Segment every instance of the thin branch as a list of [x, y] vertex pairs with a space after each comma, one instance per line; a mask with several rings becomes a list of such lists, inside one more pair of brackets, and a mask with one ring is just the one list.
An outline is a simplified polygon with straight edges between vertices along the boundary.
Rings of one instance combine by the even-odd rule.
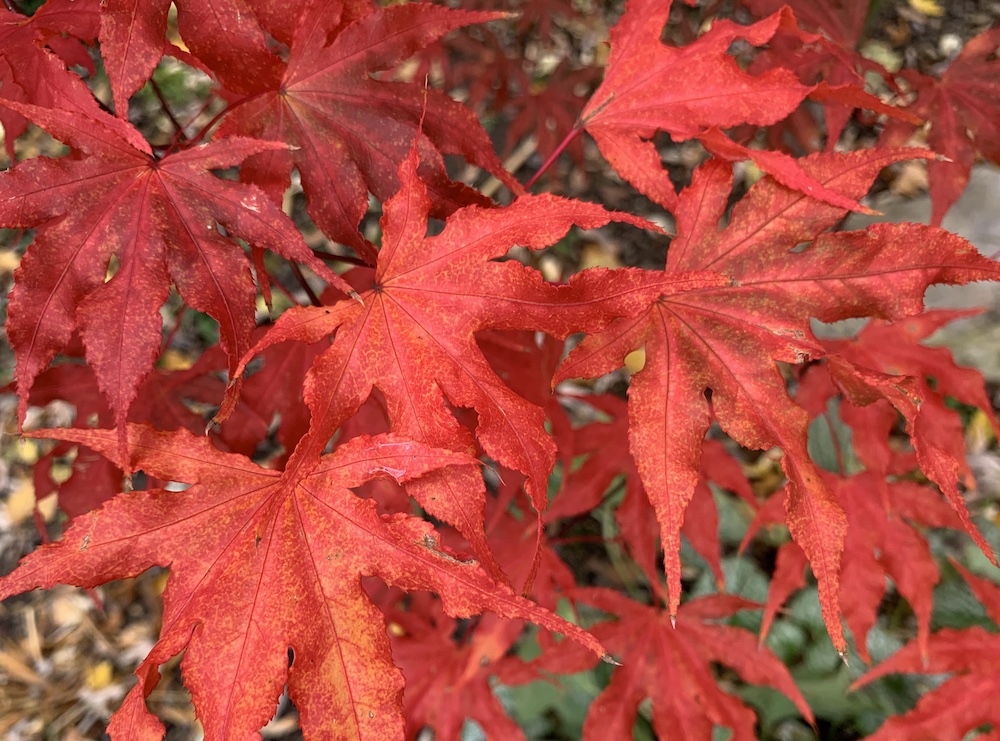
[[178, 133], [183, 140], [187, 138], [182, 125], [178, 120], [170, 109], [169, 105], [157, 82], [151, 77], [149, 81], [152, 89], [158, 100], [164, 113], [168, 118], [175, 129], [175, 136], [172, 144], [176, 143]]
[[322, 306], [322, 303], [308, 282], [300, 267], [294, 263], [290, 263], [293, 273], [303, 289], [313, 306]]
[[548, 157], [539, 169], [525, 185], [525, 189], [529, 189], [535, 184], [542, 174], [546, 172], [558, 157], [583, 130], [582, 126], [580, 124], [569, 132], [569, 133], [550, 156]]

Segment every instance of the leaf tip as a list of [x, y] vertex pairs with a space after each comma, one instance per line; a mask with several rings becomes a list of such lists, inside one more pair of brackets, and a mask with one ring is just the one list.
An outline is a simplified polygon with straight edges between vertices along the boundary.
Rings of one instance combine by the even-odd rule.
[[615, 659], [612, 655], [606, 653], [601, 655], [601, 660], [605, 663], [615, 666], [623, 666], [623, 664]]

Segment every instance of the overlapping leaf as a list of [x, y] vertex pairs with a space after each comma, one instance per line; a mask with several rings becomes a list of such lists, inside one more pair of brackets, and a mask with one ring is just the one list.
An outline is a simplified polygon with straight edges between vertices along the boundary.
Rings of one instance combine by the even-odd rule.
[[[914, 741], [933, 738], [937, 741], [961, 741], [983, 725], [1000, 726], [1000, 705], [995, 701], [1000, 688], [1000, 675], [996, 671], [996, 664], [1000, 651], [1000, 636], [979, 626], [962, 630], [942, 629], [929, 638], [929, 650], [925, 651], [915, 640], [873, 669], [852, 685], [852, 689], [860, 688], [879, 678], [895, 673], [952, 674], [945, 682], [923, 695], [914, 709], [904, 715], [891, 717], [877, 732], [868, 737], [869, 741]], [[992, 622], [1000, 626], [1000, 587], [983, 577], [974, 576], [957, 566], [979, 600], [983, 603]], [[978, 737], [989, 738], [991, 733]]]
[[727, 138], [720, 130], [741, 124], [770, 125], [789, 115], [810, 93], [850, 97], [881, 109], [880, 101], [848, 88], [836, 89], [823, 85], [821, 92], [811, 85], [803, 85], [792, 71], [776, 67], [756, 77], [742, 70], [727, 50], [738, 38], [758, 47], [768, 42], [780, 28], [798, 34], [793, 17], [785, 10], [747, 27], [725, 20], [716, 20], [709, 31], [687, 47], [666, 46], [659, 40], [673, 3], [669, 0], [629, 0], [625, 12], [611, 34], [612, 52], [603, 82], [580, 115], [581, 123], [594, 138], [604, 156], [618, 172], [643, 193], [670, 210], [676, 202], [675, 189], [662, 165], [652, 138], [661, 129], [680, 141], [697, 137], [716, 155], [734, 160], [754, 159], [759, 167], [787, 185], [844, 208], [857, 207], [856, 202], [826, 187], [790, 158], [781, 153], [748, 149]]
[[[99, 21], [97, 0], [49, 0], [29, 18], [0, 6], [0, 98], [48, 107], [75, 110], [82, 113], [95, 113], [100, 109], [82, 79], [66, 70], [66, 63], [77, 64], [92, 69], [93, 65], [80, 40], [90, 41], [96, 37]], [[0, 107], [0, 119], [5, 135], [4, 145], [9, 156], [14, 159], [14, 140], [26, 131], [27, 123], [25, 118], [10, 108]], [[46, 47], [57, 50], [59, 56], [53, 55]]]
[[[591, 630], [623, 665], [615, 669], [609, 684], [589, 707], [584, 727], [583, 741], [632, 738], [639, 704], [649, 697], [652, 702], [652, 723], [658, 737], [690, 741], [712, 738], [715, 725], [730, 729], [732, 741], [752, 741], [755, 737], [756, 715], [740, 699], [719, 689], [710, 664], [715, 662], [731, 668], [746, 682], [773, 687], [787, 696], [806, 719], [812, 722], [812, 713], [784, 665], [765, 648], [759, 648], [757, 637], [748, 631], [717, 623], [739, 611], [759, 607], [741, 598], [718, 594], [691, 600], [682, 606], [675, 620], [664, 611], [632, 601], [625, 596], [608, 589], [588, 588], [575, 591], [577, 599], [619, 618], [592, 625]], [[537, 662], [538, 669], [561, 673], [576, 672], [593, 665], [593, 661], [566, 640], [545, 653]]]
[[[790, 7], [803, 27], [820, 35], [804, 44], [800, 36], [778, 33], [768, 48], [756, 56], [750, 71], [755, 72], [774, 67], [782, 67], [795, 72], [803, 84], [809, 85], [822, 81], [835, 86], [850, 85], [862, 90], [865, 83], [860, 73], [869, 71], [884, 75], [888, 74], [882, 66], [867, 59], [856, 51], [863, 34], [871, 3], [866, 0], [850, 0], [832, 3], [818, 3], [807, 0], [741, 0], [758, 18], [777, 12], [784, 6]], [[824, 120], [827, 151], [832, 151], [856, 105], [843, 105], [836, 101], [824, 103]], [[786, 127], [779, 126], [769, 131], [769, 140], [777, 142]], [[913, 119], [912, 124], [922, 123]]]
[[[395, 436], [357, 437], [323, 458], [308, 455], [311, 445], [300, 446], [284, 472], [260, 468], [241, 455], [221, 453], [209, 441], [186, 432], [158, 433], [144, 426], [131, 426], [129, 436], [137, 467], [163, 479], [194, 484], [183, 492], [152, 490], [122, 494], [100, 510], [77, 519], [61, 541], [29, 555], [14, 573], [0, 579], [0, 598], [61, 582], [91, 587], [113, 579], [133, 576], [155, 565], [171, 566], [160, 639], [136, 671], [139, 679], [108, 729], [115, 740], [160, 738], [164, 726], [146, 709], [144, 700], [159, 681], [159, 664], [184, 650], [183, 674], [208, 739], [246, 738], [269, 721], [286, 682], [307, 737], [378, 740], [402, 736], [402, 677], [392, 663], [382, 616], [362, 590], [361, 575], [373, 575], [405, 590], [424, 589], [440, 594], [448, 614], [463, 617], [488, 609], [508, 618], [524, 618], [575, 637], [602, 654], [596, 639], [492, 581], [478, 564], [460, 561], [441, 548], [436, 533], [427, 522], [403, 514], [379, 516], [373, 501], [360, 499], [349, 490], [381, 475], [406, 483], [440, 467], [477, 464], [470, 456], [430, 448]], [[44, 433], [115, 456], [117, 433], [103, 430], [61, 430]]]
[[[559, 493], [545, 515], [546, 521], [582, 514], [597, 508], [617, 476], [624, 475], [625, 496], [615, 513], [628, 550], [636, 562], [646, 573], [654, 590], [660, 593], [661, 584], [658, 574], [660, 539], [659, 527], [629, 448], [628, 414], [625, 400], [613, 395], [584, 397], [583, 401], [611, 419], [607, 422], [592, 422], [575, 431], [569, 441], [569, 461], [586, 455], [585, 460], [565, 476]], [[736, 460], [726, 452], [718, 441], [707, 440], [702, 452], [701, 473], [680, 531], [693, 548], [710, 566], [720, 587], [724, 586], [718, 528], [718, 514], [709, 485], [710, 481], [741, 496], [752, 507], [757, 507], [752, 491]]]
[[[235, 93], [247, 93], [260, 90], [280, 78], [280, 59], [268, 50], [265, 30], [256, 16], [254, 6], [263, 4], [252, 0], [181, 0], [177, 5], [178, 30], [185, 44], [201, 62], [207, 65], [226, 87]], [[106, 69], [113, 93], [116, 113], [122, 118], [128, 117], [128, 98], [145, 84], [167, 48], [166, 36], [170, 0], [103, 0], [102, 5], [100, 39]]]
[[[875, 622], [879, 605], [886, 593], [886, 577], [893, 578], [897, 592], [907, 600], [916, 618], [919, 644], [926, 654], [935, 585], [939, 582], [939, 572], [927, 541], [918, 528], [963, 528], [962, 521], [935, 490], [910, 481], [890, 482], [871, 472], [864, 472], [848, 478], [827, 477], [828, 485], [845, 511], [848, 525], [841, 564], [838, 604], [845, 621], [853, 633], [856, 650], [864, 661], [872, 661], [867, 646], [867, 636]], [[804, 586], [805, 555], [796, 543], [790, 542], [780, 547], [764, 613], [760, 635], [765, 638], [778, 611], [793, 592]], [[783, 521], [785, 492], [778, 492], [761, 508], [747, 535], [747, 540], [764, 524]]]
[[[89, 361], [120, 425], [124, 423], [138, 387], [160, 353], [162, 320], [158, 311], [173, 283], [190, 306], [210, 315], [219, 322], [221, 343], [233, 365], [249, 346], [254, 326], [254, 286], [247, 258], [232, 236], [309, 265], [331, 283], [349, 292], [349, 287], [312, 254], [290, 220], [255, 187], [218, 179], [209, 170], [237, 165], [251, 154], [285, 148], [283, 144], [234, 138], [154, 159], [148, 145], [134, 128], [107, 115], [96, 118], [9, 102], [9, 106], [87, 155], [75, 160], [31, 159], [0, 175], [0, 225], [39, 228], [16, 274], [9, 309], [8, 334], [18, 360], [17, 378], [23, 418], [32, 381], [70, 340], [75, 327], [81, 331]], [[106, 281], [112, 257], [118, 270]]]
[[[1000, 44], [1000, 26], [991, 29], [968, 41], [961, 53], [938, 80], [911, 70], [900, 72], [917, 96], [909, 109], [930, 123], [928, 146], [948, 159], [929, 161], [928, 166], [929, 189], [933, 207], [931, 223], [939, 224], [966, 186], [978, 151], [994, 162], [1000, 163], [1000, 62], [996, 54]], [[903, 144], [917, 127], [899, 120], [888, 125], [882, 139], [886, 145]]]
[[[487, 454], [504, 466], [528, 475], [528, 489], [538, 510], [545, 508], [547, 477], [554, 463], [555, 447], [544, 428], [545, 412], [512, 392], [489, 366], [473, 335], [482, 328], [547, 330], [564, 336], [576, 330], [586, 302], [557, 312], [558, 291], [534, 271], [515, 261], [490, 262], [505, 255], [513, 244], [535, 249], [550, 245], [562, 237], [573, 224], [592, 229], [613, 219], [645, 224], [641, 219], [607, 212], [598, 206], [546, 196], [524, 196], [506, 209], [466, 208], [452, 215], [440, 236], [425, 237], [431, 203], [425, 186], [416, 178], [417, 152], [413, 149], [400, 169], [401, 191], [384, 205], [383, 242], [371, 289], [360, 293], [363, 304], [349, 299], [328, 307], [295, 308], [285, 313], [254, 352], [284, 340], [316, 341], [337, 332], [332, 346], [319, 357], [306, 383], [305, 398], [312, 412], [312, 428], [318, 439], [326, 439], [356, 412], [375, 387], [384, 395], [393, 432], [432, 446], [473, 451], [471, 435], [457, 422], [448, 405], [474, 408], [479, 415], [476, 438]], [[479, 559], [492, 564], [483, 533], [484, 484], [477, 472], [432, 473], [410, 489], [429, 513], [454, 525], [471, 542]]]
[[481, 126], [470, 111], [442, 93], [427, 89], [421, 82], [403, 83], [374, 78], [378, 72], [391, 69], [450, 30], [504, 16], [500, 14], [463, 12], [415, 3], [375, 11], [342, 25], [341, 4], [312, 2], [302, 11], [287, 63], [278, 81], [234, 108], [220, 131], [221, 136], [246, 136], [287, 142], [292, 147], [284, 152], [275, 151], [249, 159], [243, 175], [259, 185], [279, 203], [294, 166], [301, 176], [311, 217], [332, 238], [354, 248], [366, 259], [374, 263], [374, 249], [356, 230], [367, 209], [369, 190], [383, 202], [399, 188], [396, 171], [414, 141], [419, 141], [422, 178], [430, 185], [435, 216], [445, 216], [461, 204], [490, 202], [477, 192], [448, 179], [441, 153], [459, 154], [497, 176], [516, 192], [521, 191], [515, 180], [505, 172]]
[[[522, 631], [523, 623], [488, 615], [462, 630], [455, 620], [444, 614], [439, 601], [426, 594], [416, 594], [405, 610], [397, 609], [390, 613], [393, 623], [393, 656], [407, 680], [404, 695], [408, 738], [417, 738], [424, 727], [433, 730], [435, 740], [460, 741], [466, 718], [476, 721], [489, 739], [524, 741], [525, 735], [494, 694], [490, 682], [504, 658]], [[464, 635], [457, 642], [454, 638], [457, 630]]]
[[[767, 178], [756, 185], [734, 209], [726, 231], [717, 230], [731, 187], [729, 166], [712, 160], [696, 173], [694, 184], [683, 192], [677, 210], [677, 238], [670, 246], [665, 271], [585, 271], [571, 283], [578, 296], [609, 297], [591, 304], [595, 315], [606, 310], [624, 317], [602, 332], [587, 338], [567, 359], [555, 378], [595, 377], [620, 367], [626, 354], [645, 345], [646, 366], [632, 377], [630, 389], [630, 446], [662, 530], [672, 612], [679, 602], [678, 534], [699, 476], [702, 443], [713, 416], [733, 439], [748, 448], [765, 449], [778, 445], [784, 452], [783, 467], [790, 481], [787, 523], [818, 576], [825, 619], [837, 649], [844, 649], [836, 602], [840, 558], [846, 526], [844, 515], [806, 451], [807, 412], [790, 400], [776, 361], [795, 363], [824, 354], [808, 327], [810, 315], [828, 322], [864, 314], [892, 319], [920, 312], [924, 290], [929, 284], [996, 278], [999, 268], [960, 238], [935, 229], [910, 225], [877, 225], [864, 232], [819, 234], [842, 217], [844, 211], [808, 198]], [[800, 161], [810, 176], [853, 199], [861, 196], [882, 166], [908, 155], [897, 150], [814, 156]], [[664, 295], [675, 272], [697, 269], [730, 276], [727, 284], [705, 285]], [[811, 239], [813, 243], [802, 251], [795, 248]]]

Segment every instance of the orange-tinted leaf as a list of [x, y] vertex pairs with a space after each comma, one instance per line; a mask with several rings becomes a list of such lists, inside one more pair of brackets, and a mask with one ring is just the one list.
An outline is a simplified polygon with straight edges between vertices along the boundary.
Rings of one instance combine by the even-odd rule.
[[[476, 465], [470, 456], [435, 449], [394, 436], [356, 437], [330, 454], [295, 464], [283, 472], [258, 467], [243, 456], [223, 453], [187, 432], [160, 433], [135, 425], [128, 429], [136, 466], [162, 479], [194, 484], [185, 491], [149, 490], [121, 494], [98, 511], [76, 519], [61, 541], [30, 554], [16, 571], [0, 580], [0, 598], [60, 582], [89, 587], [140, 573], [155, 565], [170, 566], [160, 639], [137, 670], [138, 681], [109, 728], [113, 739], [160, 737], [164, 728], [146, 709], [144, 701], [159, 679], [159, 664], [184, 650], [183, 674], [208, 739], [246, 738], [269, 721], [286, 682], [307, 737], [389, 739], [402, 735], [401, 676], [392, 663], [382, 616], [362, 590], [361, 575], [371, 575], [406, 590], [425, 589], [441, 595], [447, 613], [462, 618], [489, 609], [504, 617], [528, 619], [572, 636], [601, 653], [596, 639], [492, 581], [477, 563], [460, 561], [445, 551], [430, 523], [404, 514], [378, 516], [373, 501], [360, 499], [349, 490], [373, 478], [386, 475], [404, 484], [442, 466]], [[40, 433], [91, 447], [108, 457], [116, 454], [117, 434], [107, 430], [59, 430]]]
[[[401, 191], [384, 205], [383, 242], [370, 290], [361, 292], [361, 303], [349, 299], [330, 306], [292, 309], [285, 313], [253, 352], [288, 339], [313, 342], [337, 332], [333, 345], [319, 357], [308, 378], [304, 396], [312, 412], [312, 429], [319, 446], [359, 409], [375, 387], [385, 396], [392, 431], [432, 446], [473, 451], [471, 435], [457, 422], [448, 405], [474, 408], [479, 414], [476, 438], [487, 454], [504, 466], [525, 473], [533, 503], [539, 511], [545, 509], [547, 477], [554, 463], [555, 447], [544, 428], [545, 411], [512, 392], [490, 367], [475, 340], [475, 333], [485, 328], [545, 330], [564, 336], [575, 331], [586, 304], [567, 304], [560, 313], [563, 292], [544, 282], [539, 274], [515, 261], [492, 262], [516, 244], [536, 250], [554, 243], [575, 224], [591, 229], [614, 219], [646, 224], [637, 218], [609, 213], [599, 206], [547, 196], [524, 196], [505, 209], [468, 207], [453, 214], [440, 236], [425, 237], [430, 203], [426, 188], [416, 176], [417, 152], [413, 150], [400, 170]], [[470, 469], [432, 473], [409, 490], [432, 515], [455, 526], [470, 542], [483, 563], [492, 564], [483, 532], [484, 487], [479, 473]]]
[[[682, 193], [676, 210], [678, 238], [670, 245], [665, 271], [585, 271], [570, 282], [578, 296], [591, 296], [593, 311], [623, 316], [601, 332], [587, 337], [567, 358], [555, 379], [594, 377], [618, 368], [627, 353], [645, 345], [646, 366], [632, 377], [629, 408], [631, 449], [662, 530], [671, 612], [679, 603], [678, 537], [685, 510], [697, 483], [702, 443], [713, 415], [732, 438], [749, 449], [783, 448], [783, 468], [790, 481], [786, 521], [819, 580], [824, 617], [838, 650], [845, 649], [836, 608], [841, 555], [846, 528], [844, 513], [806, 452], [807, 412], [790, 399], [775, 361], [798, 363], [825, 352], [808, 327], [810, 315], [828, 321], [866, 315], [894, 318], [920, 312], [925, 288], [935, 282], [959, 282], [995, 278], [1000, 270], [965, 241], [942, 231], [913, 225], [878, 226], [863, 232], [821, 234], [845, 213], [765, 178], [734, 208], [728, 228], [718, 231], [731, 186], [729, 166], [712, 160], [697, 171], [693, 185]], [[818, 181], [855, 199], [861, 196], [882, 167], [906, 153], [882, 151], [816, 155], [801, 160], [802, 168]], [[714, 270], [730, 281], [678, 286], [673, 277]], [[795, 247], [810, 240], [812, 245], [801, 251]]]

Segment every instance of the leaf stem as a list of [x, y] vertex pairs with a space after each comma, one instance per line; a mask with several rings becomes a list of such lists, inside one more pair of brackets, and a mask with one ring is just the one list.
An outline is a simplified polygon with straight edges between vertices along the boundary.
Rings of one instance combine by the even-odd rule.
[[556, 159], [583, 130], [583, 126], [579, 124], [572, 129], [558, 146], [543, 163], [541, 166], [525, 185], [525, 189], [530, 189], [537, 181], [544, 172], [546, 172]]
[[308, 283], [308, 282], [300, 267], [294, 263], [290, 263], [291, 268], [297, 280], [309, 299], [313, 306], [322, 306], [322, 302]]
[[188, 143], [192, 146], [200, 143], [206, 136], [223, 118], [234, 110], [248, 102], [257, 98], [257, 95], [251, 95], [241, 99], [230, 105], [228, 105], [216, 114], [200, 132], [190, 139]]
[[314, 255], [325, 262], [339, 262], [362, 267], [371, 267], [371, 264], [360, 258], [324, 252], [315, 248], [311, 248]]
[[172, 112], [166, 99], [160, 87], [152, 76], [149, 81], [150, 85], [160, 104], [163, 111], [175, 129], [175, 134], [171, 142], [172, 147], [176, 145], [179, 136], [181, 140], [186, 140], [187, 136], [182, 125]]
[[183, 304], [182, 304], [176, 315], [174, 326], [165, 340], [162, 345], [161, 352], [167, 350], [171, 345], [173, 340], [178, 332], [187, 307]]
[[835, 455], [840, 476], [845, 476], [845, 469], [843, 453], [841, 447], [838, 436], [832, 421], [828, 412], [823, 415], [831, 437], [831, 442]]

